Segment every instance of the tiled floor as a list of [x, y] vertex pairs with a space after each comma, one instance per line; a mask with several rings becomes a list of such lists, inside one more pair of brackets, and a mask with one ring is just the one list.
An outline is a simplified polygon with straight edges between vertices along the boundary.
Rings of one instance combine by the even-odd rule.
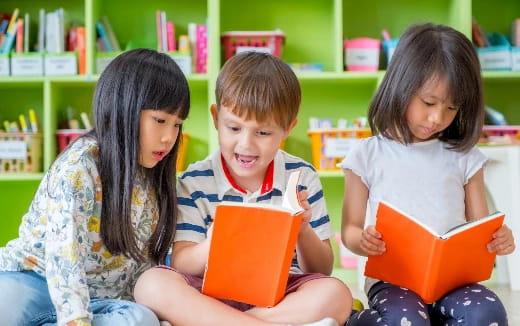
[[[509, 326], [520, 326], [520, 291], [511, 291], [508, 284], [499, 284], [491, 278], [491, 280], [483, 283], [490, 288], [497, 294], [504, 304], [508, 314]], [[366, 295], [358, 288], [356, 281], [357, 276], [356, 271], [336, 270], [333, 274], [346, 282], [351, 290], [354, 297], [359, 299], [366, 305]]]
[[500, 298], [504, 304], [508, 313], [509, 326], [520, 326], [520, 291], [511, 291], [508, 285], [499, 285], [492, 282], [487, 282], [486, 286], [490, 287]]

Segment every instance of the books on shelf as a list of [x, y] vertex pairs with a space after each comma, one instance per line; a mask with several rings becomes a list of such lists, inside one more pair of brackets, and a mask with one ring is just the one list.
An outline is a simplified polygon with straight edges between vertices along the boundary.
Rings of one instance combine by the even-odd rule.
[[298, 182], [300, 171], [296, 171], [291, 174], [288, 182], [282, 205], [274, 205], [255, 203], [221, 202], [216, 208], [208, 261], [204, 278], [202, 293], [213, 297], [233, 300], [259, 306], [268, 307], [276, 305], [284, 296], [290, 268], [302, 219], [303, 210], [299, 203], [297, 195]]
[[483, 218], [466, 222], [454, 228], [443, 234], [438, 234], [427, 226], [404, 212], [385, 202], [380, 202], [376, 216], [376, 228], [382, 235], [382, 239], [386, 245], [386, 251], [381, 255], [369, 256], [365, 268], [365, 275], [374, 278], [407, 288], [415, 292], [427, 303], [431, 303], [437, 300], [450, 291], [466, 284], [479, 282], [489, 279], [491, 275], [496, 255], [487, 250], [487, 245], [493, 238], [493, 233], [501, 227], [506, 216], [502, 213], [496, 213]]
[[121, 48], [118, 40], [110, 22], [107, 16], [102, 16], [100, 22], [103, 26], [107, 37], [111, 47], [113, 51], [121, 51]]

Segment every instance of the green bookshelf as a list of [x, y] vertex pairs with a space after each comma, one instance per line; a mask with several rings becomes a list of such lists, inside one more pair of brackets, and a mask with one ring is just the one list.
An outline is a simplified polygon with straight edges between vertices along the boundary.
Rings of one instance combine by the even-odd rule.
[[[285, 149], [312, 162], [310, 141], [307, 133], [309, 117], [326, 117], [336, 120], [340, 118], [352, 119], [365, 115], [372, 96], [385, 72], [345, 72], [343, 68], [343, 38], [365, 37], [380, 38], [382, 28], [388, 29], [392, 37], [398, 37], [409, 24], [430, 21], [449, 25], [471, 36], [471, 17], [475, 17], [484, 30], [508, 33], [513, 18], [520, 17], [520, 2], [516, 0], [493, 1], [489, 0], [368, 0], [364, 1], [344, 0], [276, 0], [254, 1], [232, 0], [156, 0], [132, 3], [122, 0], [72, 0], [64, 2], [59, 0], [1, 0], [0, 12], [12, 12], [17, 6], [21, 13], [28, 12], [31, 16], [30, 29], [37, 31], [38, 9], [54, 10], [63, 6], [71, 22], [86, 26], [87, 49], [87, 74], [83, 76], [61, 77], [0, 77], [0, 121], [17, 119], [17, 115], [34, 107], [39, 118], [43, 131], [43, 169], [49, 168], [57, 154], [56, 130], [68, 107], [90, 114], [92, 94], [98, 77], [95, 73], [95, 22], [103, 15], [107, 15], [123, 49], [126, 45], [156, 48], [155, 10], [164, 10], [168, 18], [176, 23], [176, 34], [186, 34], [188, 22], [208, 23], [208, 51], [209, 63], [207, 75], [188, 75], [192, 99], [190, 116], [185, 124], [185, 131], [190, 134], [187, 155], [187, 163], [202, 159], [217, 148], [217, 138], [210, 118], [209, 107], [214, 101], [214, 84], [223, 61], [220, 35], [225, 32], [243, 30], [282, 30], [286, 37], [282, 57], [287, 62], [298, 63], [315, 62], [324, 64], [324, 73], [298, 73], [302, 87], [303, 95], [298, 125], [286, 142]], [[0, 175], [0, 246], [14, 237], [22, 215], [26, 211], [43, 173]], [[502, 72], [484, 71], [483, 76], [487, 104], [503, 112], [511, 124], [520, 124], [520, 99], [515, 92], [520, 86], [520, 72]], [[343, 191], [343, 174], [339, 172], [320, 172], [333, 225], [336, 230], [340, 229]], [[32, 33], [31, 43], [36, 43], [36, 33]]]

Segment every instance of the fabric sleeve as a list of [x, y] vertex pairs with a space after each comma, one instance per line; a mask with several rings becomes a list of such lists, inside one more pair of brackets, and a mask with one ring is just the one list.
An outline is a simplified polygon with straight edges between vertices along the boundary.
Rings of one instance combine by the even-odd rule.
[[304, 173], [301, 183], [304, 187], [307, 187], [308, 193], [308, 200], [312, 210], [312, 215], [310, 223], [312, 228], [321, 240], [324, 240], [333, 237], [334, 233], [328, 212], [322, 186], [317, 172], [307, 169], [311, 172]]
[[484, 168], [489, 159], [484, 154], [479, 148], [475, 147], [469, 151], [467, 155], [466, 166], [464, 173], [464, 185], [466, 185], [469, 181], [480, 169]]
[[197, 206], [200, 204], [202, 193], [195, 190], [195, 188], [190, 185], [190, 177], [184, 179], [182, 178], [178, 181], [177, 186], [178, 219], [174, 242], [182, 241], [201, 242], [206, 238], [206, 232], [208, 226], [206, 222], [210, 222], [211, 216], [207, 217], [203, 215], [202, 207]]
[[362, 139], [357, 142], [352, 147], [348, 152], [342, 162], [337, 165], [343, 169], [348, 169], [360, 177], [363, 183], [369, 188], [369, 180], [367, 180], [367, 153], [365, 149], [367, 148], [369, 138], [365, 139]]
[[65, 162], [53, 172], [49, 179], [48, 192], [45, 263], [46, 269], [46, 277], [51, 298], [56, 309], [58, 320], [58, 325], [65, 325], [69, 322], [77, 320], [83, 321], [85, 326], [87, 321], [91, 320], [92, 316], [88, 309], [90, 300], [86, 274], [85, 264], [87, 249], [85, 242], [87, 238], [87, 227], [89, 216], [91, 216], [95, 199], [95, 181], [82, 162]]

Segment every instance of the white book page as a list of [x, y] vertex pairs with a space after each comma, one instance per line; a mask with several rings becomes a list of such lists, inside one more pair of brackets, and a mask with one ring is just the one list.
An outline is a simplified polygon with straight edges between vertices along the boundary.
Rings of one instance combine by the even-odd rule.
[[300, 169], [290, 174], [285, 193], [283, 197], [282, 206], [287, 208], [297, 213], [303, 210], [300, 204], [298, 197], [298, 181], [301, 173]]
[[503, 213], [497, 212], [493, 214], [479, 219], [469, 221], [460, 225], [456, 226], [449, 230], [441, 236], [442, 239], [446, 239], [456, 234], [464, 231], [472, 227], [476, 226], [503, 215]]
[[235, 202], [223, 201], [218, 205], [227, 206], [257, 207], [258, 207], [289, 212], [290, 214], [295, 215], [303, 211], [298, 199], [297, 190], [298, 182], [301, 171], [298, 170], [291, 173], [288, 180], [285, 194], [284, 194], [281, 205], [277, 205], [265, 203]]

